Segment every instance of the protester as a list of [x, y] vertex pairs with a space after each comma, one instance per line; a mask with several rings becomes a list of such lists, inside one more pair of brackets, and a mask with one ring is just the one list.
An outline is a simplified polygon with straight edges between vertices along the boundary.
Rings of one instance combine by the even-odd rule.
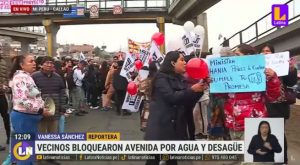
[[[100, 75], [100, 84], [99, 88], [101, 99], [102, 97], [102, 101], [106, 98], [105, 97], [106, 93], [104, 92], [105, 88], [105, 84], [107, 75], [109, 70], [109, 67], [107, 61], [103, 61], [100, 67], [99, 73]], [[100, 103], [102, 104], [102, 102]]]
[[[288, 89], [286, 88], [295, 86], [296, 84], [298, 79], [297, 78], [297, 70], [294, 65], [292, 61], [290, 59], [289, 64], [289, 70], [288, 75], [280, 77], [281, 84], [280, 88], [281, 90], [281, 94], [279, 98], [267, 104], [267, 108], [269, 116], [270, 117], [280, 118], [284, 118], [285, 120], [289, 119], [290, 115], [290, 105], [288, 102], [286, 95]], [[262, 47], [261, 52], [262, 53], [266, 55], [270, 54], [275, 53], [274, 47], [269, 44], [267, 44]], [[287, 148], [288, 146], [286, 136], [284, 136], [284, 163], [287, 164], [288, 162]]]
[[[34, 72], [36, 68], [36, 64], [33, 56], [28, 54], [14, 57], [13, 62], [12, 69], [9, 76], [12, 80], [12, 92], [13, 96], [12, 100], [13, 104], [13, 109], [11, 113], [11, 123], [15, 132], [22, 133], [38, 133], [38, 124], [42, 116], [50, 116], [48, 109], [44, 108], [44, 102], [41, 97], [41, 94], [30, 75], [30, 74]], [[17, 163], [21, 165], [24, 164], [29, 164], [33, 162], [26, 162], [20, 161]]]
[[82, 81], [85, 75], [84, 71], [83, 70], [86, 63], [85, 61], [80, 61], [74, 71], [73, 76], [73, 80], [75, 84], [75, 86], [72, 90], [71, 88], [72, 103], [73, 109], [77, 110], [78, 111], [74, 114], [78, 116], [82, 116], [87, 113], [89, 113], [83, 109], [85, 108], [84, 104], [84, 91], [82, 87]]
[[258, 128], [258, 134], [253, 136], [248, 148], [248, 153], [253, 155], [253, 161], [256, 162], [274, 162], [274, 153], [279, 153], [283, 150], [282, 149], [275, 135], [271, 134], [271, 128], [269, 122], [265, 121], [261, 121]]
[[141, 131], [145, 131], [146, 130], [149, 114], [150, 113], [149, 109], [151, 98], [150, 91], [151, 93], [151, 87], [152, 81], [155, 76], [157, 72], [156, 62], [154, 61], [149, 64], [149, 68], [143, 67], [142, 70], [149, 70], [149, 73], [147, 78], [143, 80], [139, 80], [139, 86], [138, 84], [139, 90], [139, 95], [144, 96], [140, 119], [140, 129]]
[[[267, 68], [265, 71], [266, 77], [267, 77], [266, 92], [253, 92], [235, 93], [231, 93], [225, 94], [225, 98], [224, 109], [226, 118], [225, 123], [226, 127], [229, 128], [231, 138], [237, 140], [243, 140], [244, 136], [244, 119], [248, 117], [256, 118], [263, 117], [267, 117], [268, 115], [267, 110], [265, 105], [266, 101], [271, 101], [276, 99], [280, 96], [279, 85], [280, 87], [280, 82], [275, 72], [271, 69]], [[237, 56], [251, 55], [256, 53], [255, 49], [251, 45], [242, 44], [237, 47], [235, 52]]]
[[[116, 101], [117, 115], [121, 115], [121, 114], [126, 115], [130, 115], [132, 114], [128, 111], [124, 109], [124, 110], [122, 110], [122, 106], [126, 96], [127, 90], [128, 82], [126, 78], [120, 75], [120, 74], [124, 61], [118, 61], [118, 67], [116, 71], [114, 72], [112, 82], [113, 87], [115, 90]], [[121, 112], [123, 111], [123, 113]]]
[[[198, 99], [202, 96], [204, 90], [208, 88], [207, 84], [197, 83], [189, 88], [187, 86], [182, 75], [185, 73], [185, 63], [183, 55], [176, 51], [172, 51], [167, 53], [159, 71], [153, 80], [152, 85], [150, 108], [150, 112], [147, 126], [145, 136], [145, 140], [188, 140], [187, 131], [187, 122], [184, 116], [184, 111], [186, 111], [186, 106], [191, 104], [195, 104]], [[159, 161], [159, 156], [156, 156], [156, 160], [149, 160], [145, 163], [148, 165], [158, 165], [160, 160]], [[166, 162], [169, 165], [176, 165], [178, 161], [170, 160]]]
[[88, 67], [87, 73], [85, 75], [87, 91], [88, 92], [90, 96], [90, 100], [89, 100], [91, 104], [90, 108], [93, 109], [97, 109], [100, 107], [97, 104], [97, 99], [99, 91], [100, 85], [99, 78], [100, 80], [97, 70], [95, 70], [94, 64], [90, 64]]
[[[9, 80], [8, 77], [8, 67], [7, 63], [4, 58], [3, 60], [1, 53], [0, 56], [0, 111], [3, 121], [4, 126], [6, 133], [6, 144], [9, 144], [10, 138], [10, 123], [8, 111], [8, 103], [6, 97], [6, 93], [10, 92], [10, 89], [8, 85]], [[6, 150], [5, 149], [5, 147], [0, 145], [0, 151]]]
[[104, 93], [106, 93], [105, 97], [103, 101], [103, 108], [100, 110], [104, 111], [108, 111], [111, 107], [111, 104], [112, 98], [114, 94], [115, 91], [112, 84], [113, 75], [115, 71], [116, 71], [118, 67], [117, 60], [118, 60], [115, 55], [114, 60], [114, 61], [111, 66], [107, 74], [106, 80], [105, 83], [105, 88]]
[[40, 132], [49, 133], [57, 133], [58, 131], [58, 122], [60, 118], [61, 115], [64, 115], [66, 108], [67, 98], [66, 94], [65, 85], [63, 79], [60, 75], [53, 71], [54, 65], [54, 59], [49, 56], [45, 56], [41, 62], [41, 70], [33, 73], [32, 76], [33, 79], [38, 88], [41, 90], [42, 97], [45, 101], [47, 99], [45, 98], [50, 98], [54, 100], [55, 106], [55, 112], [54, 116], [45, 117], [44, 116], [40, 122], [39, 129]]

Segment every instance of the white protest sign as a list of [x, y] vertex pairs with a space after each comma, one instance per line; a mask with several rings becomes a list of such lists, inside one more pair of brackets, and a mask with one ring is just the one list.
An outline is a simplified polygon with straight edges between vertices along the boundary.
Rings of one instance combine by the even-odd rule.
[[289, 69], [289, 62], [290, 56], [289, 52], [278, 52], [280, 53], [269, 54], [265, 55], [266, 64], [266, 68], [270, 68], [276, 72], [278, 77], [288, 75]]
[[150, 56], [152, 59], [152, 61], [156, 61], [161, 64], [163, 61], [164, 57], [161, 53], [154, 41], [152, 41], [150, 49]]
[[194, 46], [192, 37], [190, 33], [186, 33], [182, 38], [184, 46], [185, 46], [185, 51], [186, 55], [190, 55], [194, 50]]
[[121, 70], [120, 75], [124, 77], [129, 81], [131, 81], [131, 78], [130, 71], [134, 69], [135, 65], [134, 67], [134, 60], [131, 54], [127, 53], [126, 56], [124, 63]]
[[138, 112], [139, 110], [139, 108], [143, 99], [143, 96], [133, 95], [128, 94], [128, 93], [127, 91], [122, 107], [122, 109], [129, 110], [131, 112]]
[[140, 50], [140, 59], [144, 65], [147, 63], [148, 63], [150, 53], [148, 49], [146, 48], [141, 47]]

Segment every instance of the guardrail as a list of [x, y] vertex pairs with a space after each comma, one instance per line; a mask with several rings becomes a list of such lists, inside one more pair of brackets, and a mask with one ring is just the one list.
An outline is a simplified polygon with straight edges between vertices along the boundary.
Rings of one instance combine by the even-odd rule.
[[[248, 44], [253, 42], [281, 28], [282, 27], [276, 27], [272, 26], [271, 18], [272, 16], [272, 12], [270, 12], [253, 23], [244, 29], [236, 33], [229, 38], [224, 41], [221, 45], [225, 45], [229, 44], [229, 46], [233, 49], [235, 49], [239, 44], [244, 43]], [[290, 24], [300, 19], [300, 0], [289, 0], [289, 1], [285, 3], [289, 6], [289, 24]]]
[[12, 27], [12, 29], [14, 29], [24, 31], [37, 33], [46, 34], [45, 28], [41, 26], [27, 26], [25, 27]]

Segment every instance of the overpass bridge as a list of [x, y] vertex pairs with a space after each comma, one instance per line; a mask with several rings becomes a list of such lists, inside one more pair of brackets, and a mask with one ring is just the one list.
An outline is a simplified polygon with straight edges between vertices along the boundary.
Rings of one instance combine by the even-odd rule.
[[229, 46], [234, 50], [239, 44], [244, 43], [249, 44], [257, 48], [259, 51], [266, 42], [274, 46], [276, 52], [290, 51], [291, 56], [298, 55], [300, 54], [300, 0], [290, 0], [286, 3], [289, 7], [289, 25], [285, 27], [276, 27], [272, 26], [271, 21], [271, 12], [262, 17], [244, 29], [236, 33], [224, 41], [221, 45]]
[[[94, 24], [130, 23], [157, 23], [160, 32], [164, 32], [164, 23], [172, 23], [181, 25], [186, 21], [190, 20], [197, 24], [200, 24], [206, 27], [206, 15], [199, 15], [206, 10], [220, 1], [221, 0], [46, 0], [46, 5], [53, 5], [57, 6], [64, 5], [83, 6], [85, 9], [85, 17], [75, 18], [64, 18], [63, 14], [51, 13], [27, 14], [4, 14], [0, 15], [0, 27], [9, 27], [32, 26], [44, 26], [47, 33], [48, 47], [48, 55], [55, 55], [56, 35], [61, 25]], [[99, 18], [89, 18], [90, 11], [89, 6], [95, 3], [99, 5]], [[112, 13], [114, 5], [121, 5], [123, 8], [123, 14], [115, 15]], [[203, 46], [207, 45], [207, 43]]]
[[27, 52], [28, 50], [29, 44], [34, 43], [39, 40], [41, 40], [45, 39], [45, 35], [46, 35], [45, 31], [39, 28], [31, 27], [14, 27], [10, 28], [6, 27], [0, 27], [0, 36], [7, 36], [12, 38], [13, 40], [18, 41], [21, 43], [21, 52]]

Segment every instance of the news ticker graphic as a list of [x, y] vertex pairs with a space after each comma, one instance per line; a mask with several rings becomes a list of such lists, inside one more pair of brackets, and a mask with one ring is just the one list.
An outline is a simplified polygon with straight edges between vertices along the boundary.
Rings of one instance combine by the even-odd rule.
[[[116, 132], [91, 132], [87, 133], [56, 133], [18, 134], [14, 134], [12, 141], [12, 146], [13, 160], [34, 160], [43, 156], [56, 155], [59, 153], [61, 159], [65, 159], [65, 155], [73, 155], [72, 158], [76, 155], [95, 155], [93, 154], [102, 155], [124, 155], [125, 152], [127, 156], [133, 154], [144, 155], [153, 155], [157, 154], [170, 155], [199, 155], [208, 154], [213, 155], [220, 154], [240, 155], [244, 154], [244, 141], [120, 141], [120, 133]], [[81, 159], [87, 158], [85, 157]]]
[[11, 5], [11, 13], [24, 13], [28, 14], [33, 13], [70, 13], [72, 9], [72, 6], [70, 5], [54, 6], [56, 5], [50, 6], [52, 5], [40, 5], [36, 6], [28, 5]]
[[[58, 154], [50, 154], [52, 155], [46, 154], [40, 154], [36, 155], [36, 160], [48, 160], [50, 159], [60, 161], [136, 161], [155, 160], [156, 155], [140, 154]], [[160, 161], [161, 160], [165, 160], [165, 161], [169, 160], [200, 161], [243, 161], [244, 159], [244, 155], [242, 154], [186, 154], [182, 155], [168, 154], [164, 154], [159, 156]]]

